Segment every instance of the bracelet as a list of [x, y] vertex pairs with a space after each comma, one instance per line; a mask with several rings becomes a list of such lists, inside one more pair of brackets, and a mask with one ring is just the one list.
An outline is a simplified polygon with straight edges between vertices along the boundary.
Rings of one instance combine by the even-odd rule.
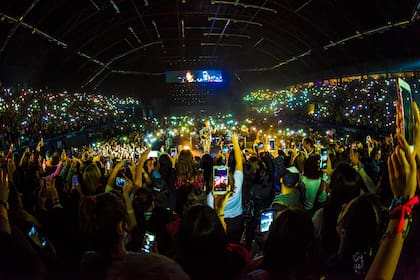
[[[418, 196], [415, 196], [409, 200], [402, 198], [393, 199], [393, 200], [391, 204], [392, 210], [391, 208], [390, 218], [395, 218], [399, 219], [399, 223], [397, 229], [396, 228], [396, 233], [401, 233], [403, 230], [404, 220], [407, 219], [410, 221], [413, 218], [411, 217], [412, 211], [412, 207], [420, 202]], [[399, 212], [399, 216], [395, 216], [398, 215]]]
[[391, 202], [391, 204], [389, 208], [390, 212], [391, 211], [397, 206], [400, 206], [405, 204], [410, 200], [407, 198], [402, 197], [398, 198], [393, 198]]

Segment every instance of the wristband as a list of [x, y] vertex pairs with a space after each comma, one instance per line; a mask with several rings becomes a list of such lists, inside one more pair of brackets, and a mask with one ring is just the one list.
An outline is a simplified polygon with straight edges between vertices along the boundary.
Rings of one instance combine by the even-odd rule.
[[402, 198], [393, 199], [393, 200], [391, 204], [391, 211], [390, 216], [391, 218], [395, 217], [395, 218], [399, 219], [399, 222], [396, 233], [401, 233], [403, 230], [404, 221], [406, 218], [411, 219], [412, 209], [413, 206], [419, 203], [419, 199], [418, 196], [415, 196], [409, 200]]

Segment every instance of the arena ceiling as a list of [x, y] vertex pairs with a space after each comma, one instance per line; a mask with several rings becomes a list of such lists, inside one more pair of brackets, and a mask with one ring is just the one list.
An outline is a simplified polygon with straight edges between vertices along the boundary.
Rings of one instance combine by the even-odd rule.
[[26, 82], [30, 84], [52, 84], [91, 88], [96, 88], [108, 80], [134, 76], [142, 80], [162, 76], [165, 71], [198, 68], [220, 68], [228, 71], [239, 80], [245, 78], [260, 77], [303, 77], [309, 73], [316, 73], [350, 66], [359, 65], [359, 71], [366, 71], [369, 63], [384, 65], [391, 61], [420, 60], [419, 0], [355, 0], [349, 1], [329, 0], [89, 0], [21, 0], [17, 1], [0, 1], [0, 74], [4, 83]]

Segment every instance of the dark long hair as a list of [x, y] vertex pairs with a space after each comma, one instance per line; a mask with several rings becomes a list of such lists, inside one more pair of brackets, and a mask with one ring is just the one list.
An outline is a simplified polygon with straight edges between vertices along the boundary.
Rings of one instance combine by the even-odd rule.
[[353, 169], [348, 163], [339, 163], [332, 174], [329, 186], [330, 190], [330, 195], [323, 211], [323, 228], [321, 232], [321, 239], [323, 246], [327, 253], [333, 253], [337, 251], [339, 244], [339, 237], [336, 231], [337, 218], [342, 208], [342, 205], [349, 202], [356, 197], [360, 195], [361, 190], [364, 183], [358, 172]]
[[179, 262], [187, 273], [203, 271], [214, 269], [214, 266], [210, 266], [208, 265], [216, 260], [223, 260], [228, 242], [226, 234], [222, 225], [214, 209], [207, 206], [197, 205], [188, 210], [183, 219], [179, 230], [178, 245], [178, 254]]
[[320, 171], [320, 166], [319, 164], [320, 158], [319, 154], [312, 154], [305, 160], [304, 165], [304, 170], [303, 175], [308, 178], [311, 179], [317, 179], [321, 177], [322, 173], [321, 169]]
[[153, 192], [144, 188], [139, 188], [134, 195], [134, 198], [132, 203], [136, 218], [138, 227], [140, 232], [143, 233], [146, 231], [146, 225], [145, 212], [152, 206], [154, 199]]
[[98, 254], [111, 257], [113, 247], [119, 239], [117, 227], [120, 222], [128, 223], [127, 213], [121, 198], [112, 193], [103, 193], [98, 195], [84, 198], [81, 202], [79, 212], [80, 229], [82, 236], [87, 239], [91, 246], [91, 249], [95, 250]]
[[315, 240], [314, 226], [310, 216], [303, 210], [288, 208], [280, 213], [280, 214], [274, 221], [271, 227], [263, 250], [264, 256], [263, 266], [270, 272], [271, 279], [292, 278], [300, 279], [309, 269], [309, 267]]

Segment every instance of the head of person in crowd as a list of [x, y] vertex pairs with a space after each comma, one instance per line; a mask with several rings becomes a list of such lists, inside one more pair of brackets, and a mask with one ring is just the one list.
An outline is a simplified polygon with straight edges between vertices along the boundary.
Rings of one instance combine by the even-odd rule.
[[74, 158], [73, 158], [71, 163], [71, 167], [74, 172], [76, 173], [80, 173], [81, 171], [82, 165], [82, 161], [80, 159]]
[[279, 177], [278, 182], [281, 187], [281, 195], [276, 195], [271, 206], [274, 210], [279, 211], [283, 210], [286, 208], [296, 208], [303, 209], [301, 198], [301, 194], [298, 188], [299, 181], [300, 175], [299, 170], [295, 166], [287, 167], [281, 177]]
[[219, 153], [215, 155], [213, 162], [214, 162], [214, 165], [226, 165], [226, 155], [221, 152], [219, 152]]
[[144, 170], [150, 175], [152, 174], [154, 170], [158, 169], [158, 166], [159, 162], [155, 159], [157, 158], [149, 158], [145, 161], [144, 166]]
[[294, 166], [293, 166], [286, 168], [286, 169], [283, 174], [279, 179], [279, 183], [280, 183], [282, 187], [286, 187], [286, 189], [292, 189], [296, 187], [299, 181], [300, 174], [298, 169]]
[[339, 237], [337, 234], [335, 229], [338, 216], [343, 206], [355, 198], [359, 196], [363, 187], [364, 183], [358, 172], [347, 163], [339, 163], [331, 175], [329, 187], [329, 197], [322, 213], [323, 215], [322, 221], [323, 225], [321, 232], [321, 241], [327, 253], [334, 253], [338, 249], [339, 241]]
[[159, 168], [159, 172], [162, 177], [166, 181], [168, 180], [172, 167], [172, 161], [169, 155], [167, 154], [164, 154], [160, 155], [158, 160], [159, 164], [158, 163]]
[[200, 164], [200, 168], [203, 172], [203, 176], [207, 192], [211, 191], [212, 170], [213, 166], [213, 158], [208, 154], [204, 154], [201, 158]]
[[146, 221], [150, 219], [153, 210], [155, 206], [155, 199], [153, 195], [152, 191], [145, 188], [139, 188], [134, 195], [132, 203], [135, 214], [137, 221], [137, 225], [142, 233], [146, 230]]
[[[199, 255], [205, 256], [205, 258], [219, 254], [223, 255], [228, 243], [227, 237], [223, 227], [214, 209], [203, 205], [197, 205], [190, 208], [186, 213], [182, 221], [179, 233], [179, 252], [180, 262], [185, 266], [191, 269], [194, 269], [194, 262], [201, 262], [201, 260], [193, 260]], [[202, 262], [201, 266], [207, 267], [207, 263]]]
[[188, 194], [184, 206], [184, 214], [192, 207], [199, 205], [206, 205], [207, 201], [207, 194], [204, 190], [203, 188], [193, 188]]
[[369, 268], [370, 264], [374, 257], [380, 241], [384, 233], [388, 223], [388, 209], [383, 206], [380, 202], [379, 197], [374, 194], [369, 193], [355, 198], [348, 203], [339, 214], [337, 221], [337, 232], [340, 237], [340, 244], [338, 252], [338, 258], [331, 263], [330, 274], [337, 274], [337, 276], [342, 276], [354, 274], [363, 277]]
[[185, 215], [181, 223], [178, 239], [178, 249], [177, 251], [179, 263], [192, 279], [239, 279], [241, 271], [245, 264], [243, 258], [233, 250], [229, 250], [227, 235], [214, 209], [203, 205], [198, 205], [190, 208]]
[[98, 189], [102, 189], [102, 176], [103, 178], [101, 171], [97, 165], [98, 164], [92, 163], [91, 163], [84, 169], [83, 174], [83, 184], [81, 185], [83, 193], [86, 195], [94, 195], [98, 193]]
[[258, 156], [251, 156], [247, 162], [247, 163], [249, 167], [249, 179], [252, 181], [258, 182], [260, 178], [266, 175], [267, 175], [268, 171], [267, 167], [263, 160]]
[[143, 243], [143, 237], [146, 232], [150, 232], [156, 235], [156, 244], [159, 254], [170, 256], [174, 256], [175, 252], [175, 238], [179, 225], [180, 220], [173, 211], [168, 210], [158, 205], [152, 191], [145, 188], [140, 188], [135, 192], [132, 204], [137, 222], [136, 227], [132, 233], [132, 237], [128, 245], [130, 250], [139, 251]]
[[321, 177], [322, 173], [322, 171], [320, 169], [320, 158], [319, 154], [312, 154], [305, 160], [304, 164], [303, 175], [309, 179], [317, 179]]
[[184, 149], [179, 152], [179, 153], [175, 167], [176, 167], [177, 173], [178, 178], [183, 182], [188, 182], [194, 174], [195, 173], [194, 166], [195, 166], [192, 152], [188, 149]]
[[314, 141], [309, 137], [305, 137], [304, 139], [303, 137], [302, 143], [302, 147], [307, 153], [311, 153], [313, 151], [314, 147]]
[[277, 216], [271, 225], [263, 251], [264, 257], [263, 264], [263, 268], [268, 271], [270, 275], [270, 279], [303, 279], [311, 269], [311, 260], [313, 256], [315, 241], [314, 226], [310, 217], [305, 211], [297, 209], [286, 209]]
[[134, 254], [128, 256], [121, 260], [114, 263], [107, 273], [106, 280], [136, 280], [140, 279], [157, 280], [188, 280], [190, 279], [180, 266], [172, 260], [164, 256], [157, 254]]
[[112, 193], [103, 193], [91, 197], [87, 197], [81, 201], [79, 212], [79, 225], [82, 237], [86, 239], [91, 247], [97, 254], [107, 258], [119, 257], [126, 254], [124, 243], [126, 236], [126, 231], [128, 223], [127, 211], [121, 198]]

